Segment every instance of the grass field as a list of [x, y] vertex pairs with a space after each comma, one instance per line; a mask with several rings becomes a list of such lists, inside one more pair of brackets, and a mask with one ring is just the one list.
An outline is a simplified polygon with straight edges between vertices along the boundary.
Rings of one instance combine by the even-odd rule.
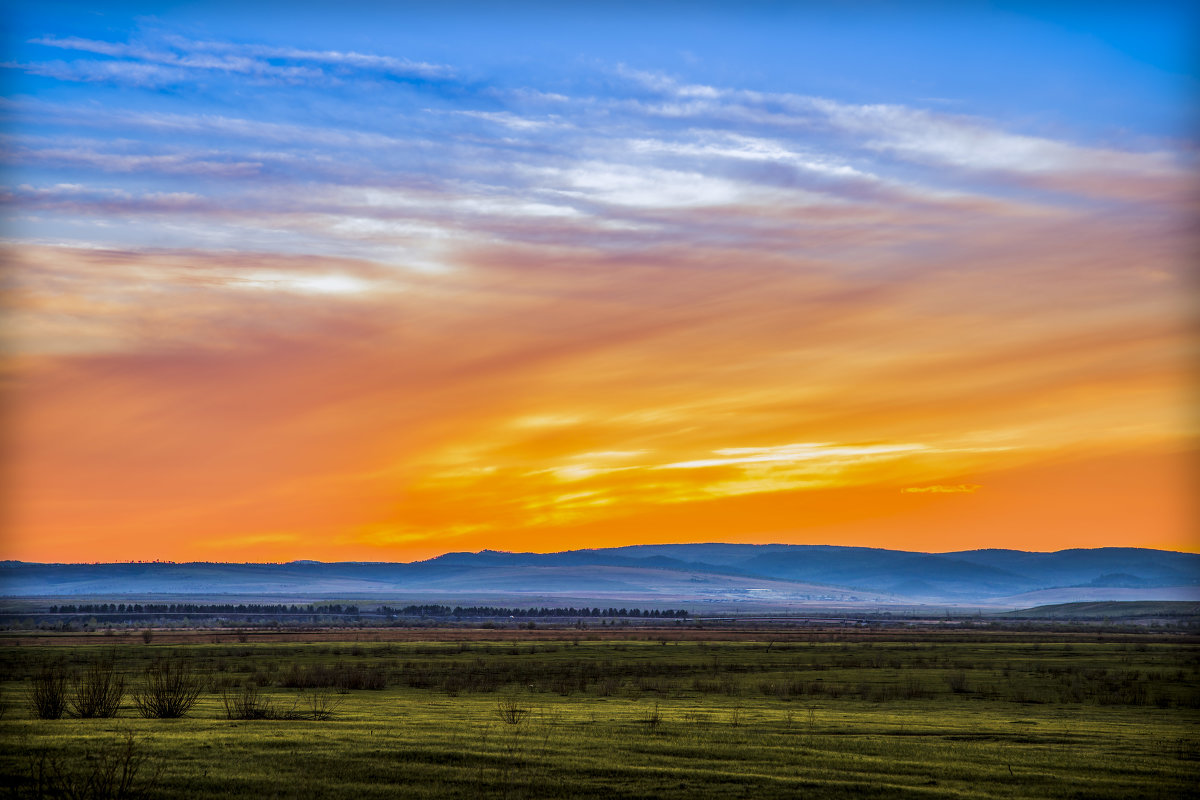
[[[552, 638], [496, 640], [495, 632], [479, 631], [474, 641], [363, 642], [303, 641], [142, 642], [140, 638], [24, 639], [1, 650], [4, 749], [0, 773], [12, 796], [103, 796], [132, 765], [138, 767], [124, 796], [193, 798], [576, 797], [1035, 798], [1195, 797], [1200, 773], [1200, 649], [1180, 636], [945, 636], [892, 632], [870, 639], [811, 633], [780, 640], [750, 633], [709, 642], [665, 630], [620, 640], [561, 630]], [[116, 718], [34, 719], [28, 700], [35, 684], [48, 671], [69, 678], [104, 660], [129, 685]], [[199, 700], [183, 719], [145, 719], [138, 714], [133, 695], [149, 666], [164, 658], [198, 678]], [[259, 719], [230, 719], [227, 705], [248, 698]]]

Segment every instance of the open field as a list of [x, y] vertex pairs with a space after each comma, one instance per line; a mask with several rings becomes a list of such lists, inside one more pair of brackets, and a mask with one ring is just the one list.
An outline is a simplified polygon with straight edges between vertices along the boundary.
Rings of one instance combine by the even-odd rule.
[[[151, 797], [811, 797], [1046, 797], [1193, 797], [1200, 773], [1200, 650], [1194, 637], [1161, 634], [1129, 635], [915, 631], [718, 631], [662, 630], [411, 631], [413, 640], [371, 640], [378, 632], [329, 631], [291, 642], [265, 634], [181, 632], [151, 636], [26, 636], [9, 638], [0, 653], [3, 749], [0, 778], [17, 797], [46, 796], [131, 765], [139, 766], [129, 788]], [[128, 686], [116, 718], [33, 719], [27, 698], [46, 675], [72, 677], [107, 661]], [[165, 660], [198, 679], [199, 700], [182, 719], [145, 719], [133, 700], [150, 666]]]

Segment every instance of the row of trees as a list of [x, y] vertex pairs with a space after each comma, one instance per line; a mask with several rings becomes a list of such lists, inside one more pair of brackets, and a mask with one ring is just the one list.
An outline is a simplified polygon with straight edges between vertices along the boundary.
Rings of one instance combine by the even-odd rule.
[[338, 604], [318, 605], [252, 604], [190, 604], [186, 603], [164, 604], [126, 604], [101, 603], [89, 604], [50, 606], [49, 613], [136, 613], [180, 613], [204, 615], [229, 614], [306, 614], [359, 615], [359, 606]]
[[[146, 603], [98, 603], [92, 604], [50, 605], [49, 613], [72, 614], [187, 614], [199, 616], [213, 616], [225, 614], [255, 615], [328, 615], [357, 616], [361, 614], [359, 606], [335, 604], [318, 605], [256, 604], [203, 604], [181, 603], [164, 604]], [[682, 609], [594, 608], [561, 607], [515, 608], [486, 606], [452, 607], [445, 605], [427, 604], [396, 607], [381, 605], [369, 613], [392, 617], [595, 617], [678, 619], [687, 618], [688, 612]]]
[[398, 617], [585, 617], [687, 618], [687, 610], [677, 610], [610, 608], [606, 609], [565, 607], [515, 608], [480, 606], [410, 605], [402, 608], [380, 606], [377, 613]]

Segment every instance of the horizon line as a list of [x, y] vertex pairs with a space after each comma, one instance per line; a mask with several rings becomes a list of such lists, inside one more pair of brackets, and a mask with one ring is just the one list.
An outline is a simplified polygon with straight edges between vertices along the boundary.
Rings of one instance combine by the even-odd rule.
[[449, 555], [481, 555], [488, 553], [507, 555], [553, 555], [576, 552], [619, 550], [638, 547], [717, 546], [828, 548], [847, 550], [867, 550], [932, 555], [950, 555], [994, 550], [1047, 555], [1077, 551], [1094, 551], [1123, 549], [1194, 555], [1200, 555], [1198, 551], [1137, 546], [1112, 545], [1097, 547], [1079, 547], [1054, 550], [1027, 550], [1018, 548], [988, 547], [961, 550], [931, 551], [851, 545], [801, 544], [777, 542], [757, 543], [709, 541], [705, 542], [658, 542], [608, 547], [589, 547], [542, 551], [534, 550], [501, 550], [486, 548], [477, 551], [461, 550], [448, 550], [437, 555], [410, 561], [378, 561], [362, 560], [326, 561], [318, 559], [302, 558], [274, 561], [172, 560], [165, 559], [97, 561], [29, 561], [18, 559], [0, 559], [0, 565], [16, 564], [54, 566], [86, 566], [148, 564], [176, 565], [211, 564], [277, 566], [306, 563], [327, 565], [348, 564], [418, 564], [436, 560]]

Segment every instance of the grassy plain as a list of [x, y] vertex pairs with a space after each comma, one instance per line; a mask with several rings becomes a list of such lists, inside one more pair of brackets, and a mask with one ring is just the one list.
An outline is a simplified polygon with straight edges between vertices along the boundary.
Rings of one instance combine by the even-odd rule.
[[[144, 643], [137, 637], [23, 637], [0, 650], [3, 749], [0, 780], [18, 798], [80, 787], [88, 774], [121, 761], [129, 735], [142, 762], [132, 786], [150, 797], [205, 798], [563, 797], [1050, 798], [1190, 797], [1200, 781], [1200, 651], [1189, 637], [1164, 635], [954, 634], [888, 631], [868, 634], [723, 632], [709, 641], [701, 631], [538, 631], [480, 631], [455, 641], [348, 641], [362, 634], [342, 633], [343, 641], [257, 641], [255, 636], [188, 637]], [[34, 679], [50, 663], [77, 674], [96, 658], [110, 658], [133, 689], [156, 658], [186, 662], [203, 679], [205, 692], [186, 718], [141, 719], [128, 697], [116, 719], [33, 719], [26, 701]], [[235, 697], [250, 684], [259, 687], [275, 719], [228, 719], [223, 697]], [[329, 719], [288, 719], [312, 702], [328, 703]]]

